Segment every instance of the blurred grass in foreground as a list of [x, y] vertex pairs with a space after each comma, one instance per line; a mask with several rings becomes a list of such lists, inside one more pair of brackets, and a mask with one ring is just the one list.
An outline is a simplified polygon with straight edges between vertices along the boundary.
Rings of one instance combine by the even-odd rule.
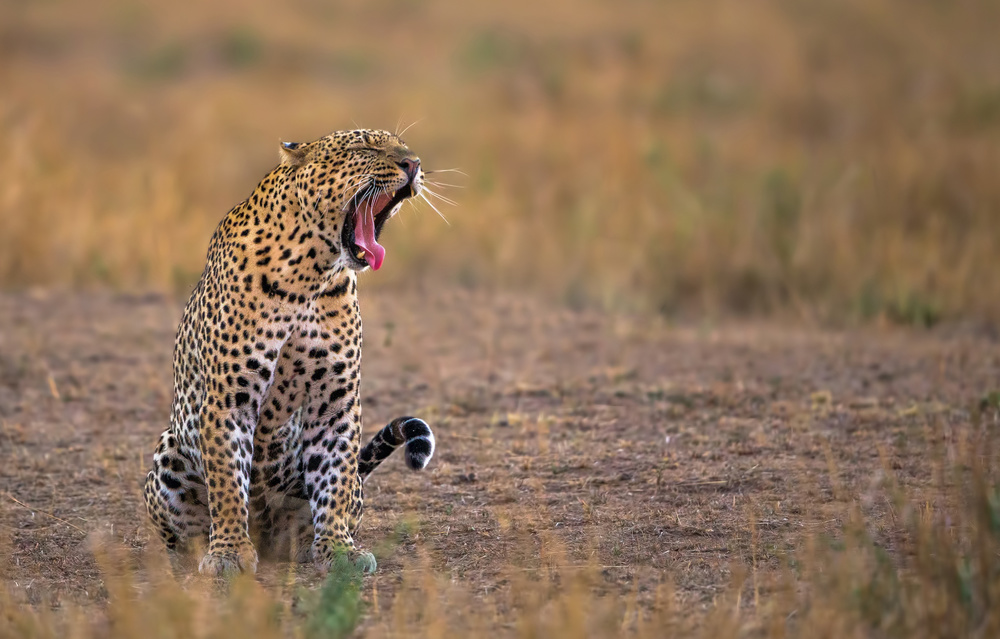
[[521, 286], [577, 304], [716, 313], [788, 311], [818, 320], [878, 317], [922, 326], [956, 316], [1000, 321], [1000, 282], [994, 263], [1000, 251], [1000, 46], [995, 38], [1000, 5], [988, 1], [854, 0], [535, 2], [520, 0], [482, 5], [439, 0], [241, 2], [48, 1], [0, 3], [0, 285], [151, 287], [185, 294], [200, 273], [209, 236], [224, 212], [246, 196], [275, 161], [278, 140], [311, 140], [334, 129], [364, 126], [392, 129], [419, 120], [405, 135], [429, 168], [462, 168], [447, 226], [420, 204], [386, 231], [387, 266], [365, 286], [457, 282], [469, 286]]
[[[292, 574], [274, 588], [247, 576], [223, 586], [196, 578], [183, 584], [172, 578], [158, 546], [147, 554], [147, 581], [139, 578], [126, 554], [112, 545], [99, 550], [109, 600], [105, 609], [80, 609], [65, 603], [55, 608], [19, 604], [0, 594], [0, 637], [21, 638], [255, 637], [553, 637], [809, 637], [813, 639], [852, 637], [918, 638], [995, 637], [1000, 633], [1000, 474], [995, 453], [996, 401], [992, 397], [981, 412], [973, 410], [969, 431], [949, 453], [941, 443], [933, 455], [935, 486], [918, 492], [897, 483], [886, 451], [882, 451], [884, 475], [862, 494], [848, 494], [838, 483], [835, 467], [830, 477], [842, 509], [835, 534], [811, 533], [796, 547], [782, 553], [782, 568], [757, 570], [759, 557], [772, 551], [761, 546], [754, 521], [747, 521], [748, 545], [732, 568], [732, 585], [706, 606], [680, 602], [665, 573], [653, 597], [640, 604], [637, 591], [623, 595], [601, 578], [602, 565], [574, 565], [566, 548], [548, 533], [521, 541], [526, 551], [523, 561], [502, 569], [493, 592], [470, 592], [423, 557], [413, 561], [396, 576], [393, 595], [381, 594], [373, 577], [362, 595], [362, 578], [349, 562], [341, 562], [317, 591], [298, 586]], [[868, 518], [865, 510], [881, 510], [887, 504], [890, 518]], [[545, 521], [544, 513], [525, 513], [526, 521], [536, 516]]]

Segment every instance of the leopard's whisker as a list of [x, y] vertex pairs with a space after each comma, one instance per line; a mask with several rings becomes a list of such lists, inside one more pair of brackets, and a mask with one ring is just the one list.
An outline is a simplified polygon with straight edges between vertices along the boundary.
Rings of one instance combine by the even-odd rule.
[[356, 210], [361, 209], [366, 201], [371, 198], [376, 187], [372, 181], [359, 188], [355, 195], [349, 202], [353, 202]]
[[440, 187], [451, 188], [467, 188], [462, 185], [458, 185], [447, 183], [440, 182], [429, 180], [425, 180], [425, 183]]
[[352, 183], [348, 188], [351, 189], [357, 187], [357, 189], [352, 197], [347, 202], [355, 201], [361, 192], [366, 189], [374, 183], [374, 176], [368, 172], [372, 167], [374, 163], [374, 159], [371, 159], [362, 172]]
[[354, 190], [353, 194], [348, 200], [348, 202], [353, 201], [358, 198], [365, 189], [367, 189], [370, 184], [369, 180], [365, 179], [366, 180], [360, 180], [346, 187]]
[[424, 170], [423, 173], [427, 174], [442, 173], [451, 172], [460, 174], [466, 177], [469, 175], [460, 170], [455, 168], [450, 168], [448, 169], [444, 169]]
[[349, 199], [347, 200], [348, 204], [353, 203], [356, 205], [363, 193], [368, 187], [367, 181], [363, 181], [357, 182], [347, 187], [355, 190]]
[[447, 219], [431, 201], [426, 197], [425, 192], [427, 192], [427, 189], [422, 189], [418, 195], [436, 212], [439, 216], [443, 220], [450, 226], [450, 223]]
[[372, 178], [372, 176], [366, 172], [355, 177], [351, 182], [347, 188], [352, 189], [361, 185], [366, 182], [370, 181]]
[[367, 190], [363, 199], [362, 202], [370, 205], [374, 203], [378, 196], [379, 187], [373, 183], [372, 183]]
[[358, 177], [358, 180], [370, 181], [374, 181], [374, 175], [370, 172], [374, 166], [375, 162], [375, 158], [371, 158], [368, 162], [363, 169]]
[[419, 119], [404, 128], [403, 130], [396, 134], [396, 138], [400, 137], [405, 134], [407, 130], [415, 125], [421, 121]]
[[370, 172], [373, 167], [375, 163], [375, 158], [371, 158], [365, 166], [361, 173], [356, 178], [352, 185], [356, 185], [369, 180], [374, 180], [374, 176]]
[[427, 193], [440, 201], [453, 206], [457, 206], [456, 202], [448, 198], [437, 193], [426, 187], [422, 190], [427, 192]]

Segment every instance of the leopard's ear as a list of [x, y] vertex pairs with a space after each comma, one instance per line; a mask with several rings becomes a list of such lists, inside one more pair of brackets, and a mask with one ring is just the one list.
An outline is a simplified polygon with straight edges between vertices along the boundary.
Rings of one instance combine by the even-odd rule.
[[281, 142], [279, 148], [280, 161], [282, 165], [297, 167], [304, 163], [306, 155], [306, 146], [300, 143], [290, 142]]

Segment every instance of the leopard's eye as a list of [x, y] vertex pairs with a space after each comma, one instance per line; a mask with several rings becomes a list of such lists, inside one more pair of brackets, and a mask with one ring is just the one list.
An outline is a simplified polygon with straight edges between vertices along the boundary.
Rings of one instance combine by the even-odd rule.
[[378, 150], [368, 145], [364, 144], [356, 144], [344, 147], [344, 150], [353, 153], [377, 153]]

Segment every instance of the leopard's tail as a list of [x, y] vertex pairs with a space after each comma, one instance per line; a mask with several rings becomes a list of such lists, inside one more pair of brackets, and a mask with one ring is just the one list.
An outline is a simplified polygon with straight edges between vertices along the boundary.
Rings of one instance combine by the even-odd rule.
[[358, 470], [359, 476], [363, 479], [398, 448], [404, 446], [406, 464], [410, 469], [419, 470], [425, 468], [433, 455], [435, 447], [434, 435], [427, 423], [418, 418], [406, 416], [397, 418], [383, 428], [364, 446], [359, 455]]

